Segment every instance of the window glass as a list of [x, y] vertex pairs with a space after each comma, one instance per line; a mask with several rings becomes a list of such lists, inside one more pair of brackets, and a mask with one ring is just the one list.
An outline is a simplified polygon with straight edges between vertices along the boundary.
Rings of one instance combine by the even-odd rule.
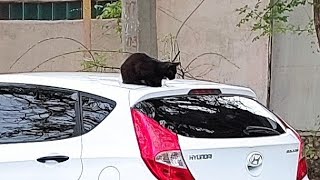
[[0, 20], [8, 20], [9, 18], [9, 3], [0, 3]]
[[22, 3], [10, 3], [10, 19], [13, 20], [21, 20], [23, 19], [23, 15], [22, 12], [23, 12], [22, 8], [22, 6], [23, 8]]
[[91, 3], [91, 14], [92, 18], [96, 18], [96, 8], [98, 8], [96, 5], [96, 1], [92, 0]]
[[40, 3], [39, 6], [39, 19], [42, 20], [52, 20], [52, 3]]
[[114, 101], [108, 99], [96, 98], [92, 97], [82, 96], [82, 101], [83, 125], [84, 133], [86, 133], [90, 131], [100, 124], [112, 111], [115, 108], [116, 104]]
[[97, 17], [97, 16], [102, 14], [104, 7], [107, 3], [111, 3], [113, 1], [108, 2], [110, 1], [92, 1], [92, 17]]
[[278, 135], [284, 133], [284, 131], [276, 121], [277, 118], [273, 114], [260, 104], [254, 100], [245, 97], [235, 96], [198, 95], [186, 96], [178, 96], [157, 98], [146, 100], [135, 105], [135, 108], [152, 118], [160, 124], [176, 133], [189, 137], [200, 138], [231, 138], [254, 137]]
[[38, 18], [38, 5], [35, 3], [25, 3], [24, 6], [24, 19], [27, 20], [37, 20]]
[[[46, 2], [23, 2], [25, 3], [12, 1], [1, 2], [0, 0], [0, 20], [71, 20], [82, 19], [83, 14], [82, 11], [82, 1], [64, 1], [58, 2], [60, 1]], [[101, 14], [105, 4], [109, 2], [115, 2], [113, 1], [95, 1], [93, 0], [91, 4], [91, 10], [92, 18], [96, 18], [97, 15]]]
[[0, 143], [15, 143], [54, 140], [57, 140], [72, 137], [76, 135], [75, 131], [77, 118], [75, 108], [78, 101], [78, 96], [76, 92], [65, 90], [60, 90], [45, 87], [41, 87], [13, 85], [0, 85]]
[[53, 6], [53, 17], [54, 15], [53, 19], [56, 20], [63, 20], [67, 19], [66, 8], [66, 2], [56, 2], [58, 3], [54, 3]]
[[72, 2], [68, 2], [68, 18], [69, 20], [80, 19], [82, 18], [81, 14], [82, 14], [81, 2], [79, 1], [76, 1]]

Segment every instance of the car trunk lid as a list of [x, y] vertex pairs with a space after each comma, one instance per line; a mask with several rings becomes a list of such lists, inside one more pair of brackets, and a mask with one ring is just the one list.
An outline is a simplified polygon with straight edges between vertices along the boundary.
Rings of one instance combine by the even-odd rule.
[[202, 139], [179, 136], [179, 142], [184, 159], [191, 173], [195, 179], [234, 179], [235, 177], [240, 180], [259, 179], [278, 179], [295, 180], [297, 171], [299, 142], [291, 133], [288, 133], [277, 136], [252, 138], [230, 139]]
[[[258, 102], [253, 98], [245, 96], [233, 94], [224, 94], [218, 91], [207, 91], [202, 89], [190, 91], [189, 93], [176, 95], [163, 93], [157, 96], [150, 95], [134, 105], [133, 108], [139, 111], [146, 116], [149, 122], [155, 127], [157, 126], [152, 122], [158, 123], [157, 131], [157, 135], [150, 139], [150, 147], [154, 146], [161, 147], [159, 153], [171, 149], [160, 145], [156, 142], [167, 141], [164, 136], [160, 136], [161, 131], [169, 130], [179, 138], [171, 141], [179, 147], [184, 160], [187, 167], [195, 179], [241, 179], [245, 180], [252, 179], [296, 179], [299, 156], [299, 148], [300, 142], [292, 130], [286, 128], [279, 118]], [[149, 124], [144, 127], [151, 127]], [[137, 127], [136, 132], [140, 131]]]

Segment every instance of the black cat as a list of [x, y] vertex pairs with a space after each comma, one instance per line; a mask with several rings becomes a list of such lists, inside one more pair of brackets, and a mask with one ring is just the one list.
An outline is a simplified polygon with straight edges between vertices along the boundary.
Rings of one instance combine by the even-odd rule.
[[177, 66], [181, 63], [163, 62], [156, 59], [152, 58], [144, 53], [135, 53], [130, 55], [121, 66], [120, 69], [123, 81], [123, 83], [128, 84], [146, 85], [153, 87], [161, 87], [162, 83], [162, 79], [168, 78], [170, 80], [174, 79], [177, 72]]

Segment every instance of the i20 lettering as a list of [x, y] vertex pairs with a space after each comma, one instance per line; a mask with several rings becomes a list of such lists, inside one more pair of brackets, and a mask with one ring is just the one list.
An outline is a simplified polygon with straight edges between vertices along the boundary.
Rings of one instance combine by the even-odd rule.
[[197, 155], [189, 155], [189, 160], [201, 160], [212, 159], [212, 154], [201, 154]]

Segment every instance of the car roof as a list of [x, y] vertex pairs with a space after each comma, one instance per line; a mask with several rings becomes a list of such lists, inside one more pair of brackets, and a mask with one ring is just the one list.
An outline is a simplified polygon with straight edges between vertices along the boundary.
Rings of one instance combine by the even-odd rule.
[[124, 84], [122, 82], [121, 73], [108, 73], [86, 72], [32, 72], [30, 73], [16, 73], [0, 74], [0, 82], [13, 83], [35, 84], [38, 85], [59, 87], [64, 88], [77, 90], [95, 94], [100, 95], [110, 94], [111, 91], [116, 96], [123, 92], [136, 92], [137, 96], [142, 96], [145, 94], [150, 94], [160, 92], [176, 91], [183, 90], [205, 88], [213, 88], [220, 89], [222, 93], [229, 94], [236, 94], [248, 96], [256, 99], [256, 94], [249, 88], [238, 86], [216, 83], [207, 81], [193, 80], [180, 79], [168, 80], [163, 80], [163, 86], [159, 88], [144, 86], [140, 85]]

